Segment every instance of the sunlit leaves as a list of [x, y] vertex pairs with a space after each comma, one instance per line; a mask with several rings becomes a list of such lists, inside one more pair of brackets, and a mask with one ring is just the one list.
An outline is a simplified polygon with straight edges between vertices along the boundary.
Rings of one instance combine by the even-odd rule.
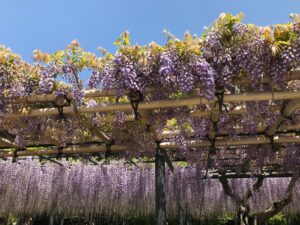
[[[167, 42], [163, 45], [152, 42], [144, 46], [131, 43], [129, 32], [125, 32], [116, 40], [117, 50], [114, 54], [100, 48], [102, 53], [101, 58], [91, 52], [85, 51], [77, 40], [73, 40], [66, 48], [52, 53], [46, 53], [40, 50], [35, 50], [32, 57], [36, 62], [32, 65], [25, 62], [17, 55], [4, 46], [0, 46], [0, 67], [1, 71], [0, 82], [1, 97], [26, 96], [33, 94], [48, 94], [52, 93], [56, 96], [72, 96], [75, 101], [71, 101], [70, 105], [80, 106], [84, 105], [84, 82], [79, 78], [82, 72], [91, 72], [89, 83], [90, 88], [114, 89], [119, 101], [129, 103], [125, 96], [128, 90], [134, 90], [143, 93], [146, 101], [173, 99], [177, 99], [200, 96], [212, 100], [215, 96], [216, 88], [222, 88], [229, 94], [292, 89], [284, 84], [286, 74], [300, 66], [299, 16], [293, 15], [293, 23], [281, 24], [265, 27], [242, 23], [243, 14], [233, 15], [223, 13], [211, 26], [206, 29], [205, 34], [199, 37], [186, 32], [181, 40], [166, 30]], [[162, 131], [169, 119], [175, 118], [177, 122], [186, 115], [183, 109], [173, 108], [165, 110], [155, 110], [152, 119]], [[205, 138], [207, 121], [193, 121], [183, 122], [181, 128], [178, 122], [175, 127], [184, 130], [191, 127], [198, 133], [197, 137]], [[247, 115], [239, 119], [244, 122], [247, 131], [253, 131], [261, 120], [257, 117]], [[233, 127], [234, 122], [225, 117], [221, 128], [228, 130]], [[124, 118], [130, 114], [116, 113], [105, 113], [101, 116]], [[95, 102], [116, 103], [116, 98], [98, 98]], [[13, 112], [18, 110], [19, 105], [7, 105], [6, 112]], [[234, 80], [249, 80], [247, 84], [233, 85]], [[263, 81], [267, 75], [271, 80], [267, 85]], [[37, 108], [41, 105], [25, 105], [31, 108]], [[264, 107], [260, 107], [256, 112], [263, 113]], [[198, 129], [196, 124], [204, 124], [202, 129]], [[164, 116], [165, 111], [169, 115]], [[140, 132], [137, 128], [134, 132]], [[114, 126], [110, 123], [110, 128]]]

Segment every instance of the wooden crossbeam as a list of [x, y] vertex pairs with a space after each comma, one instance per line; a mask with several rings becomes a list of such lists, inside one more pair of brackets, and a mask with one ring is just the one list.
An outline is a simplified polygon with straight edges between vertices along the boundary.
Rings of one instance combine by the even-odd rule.
[[[249, 137], [241, 138], [237, 140], [233, 140], [225, 138], [220, 138], [216, 139], [215, 146], [232, 146], [230, 147], [238, 146], [242, 146], [262, 144], [270, 144], [272, 141], [264, 136], [258, 136], [256, 137]], [[95, 153], [104, 152], [104, 153], [108, 150], [104, 144], [99, 146], [76, 146], [64, 148], [61, 152], [63, 154], [72, 154]], [[58, 150], [56, 149], [46, 149], [44, 150], [38, 150], [22, 151], [18, 152], [18, 156], [53, 155], [57, 154]], [[291, 143], [300, 144], [300, 136], [279, 136], [274, 138], [274, 143], [282, 144], [286, 144]], [[207, 140], [203, 141], [194, 140], [192, 141], [188, 141], [187, 144], [188, 147], [209, 147], [211, 142]], [[179, 143], [171, 142], [163, 142], [160, 144], [160, 148], [167, 150], [179, 149], [180, 145]], [[111, 145], [111, 153], [121, 153], [126, 151], [130, 151], [130, 147], [125, 145]], [[13, 157], [15, 153], [11, 152], [4, 151], [0, 153], [0, 158]]]
[[267, 127], [265, 131], [265, 135], [268, 137], [272, 137], [276, 132], [276, 131], [280, 129], [280, 128], [283, 124], [285, 122], [289, 119], [287, 118], [291, 118], [295, 111], [300, 108], [300, 99], [293, 99], [295, 100], [290, 100], [287, 104], [283, 106], [280, 114], [277, 119], [273, 122], [273, 124]]
[[[266, 144], [270, 144], [271, 140], [270, 139], [263, 136], [258, 136], [256, 137], [249, 137], [241, 138], [236, 140], [224, 139], [216, 139], [215, 145], [218, 146], [240, 146], [249, 145]], [[293, 136], [295, 137], [289, 136], [285, 136], [283, 137], [275, 137], [274, 139], [274, 143], [282, 144], [285, 143], [294, 143], [299, 144], [300, 142], [300, 136]], [[204, 140], [206, 141], [200, 141], [197, 140], [193, 141], [188, 141], [187, 144], [190, 147], [209, 147], [210, 145], [210, 141]], [[162, 144], [161, 142], [161, 147], [165, 149], [176, 149], [180, 147], [180, 144], [172, 142], [163, 142]]]
[[[199, 117], [200, 118], [205, 117], [209, 117], [211, 114], [211, 110], [208, 110], [204, 111], [195, 111], [190, 113], [191, 118], [195, 118]], [[247, 113], [247, 110], [244, 108], [238, 108], [240, 109], [229, 110], [231, 111], [226, 112], [226, 114], [231, 116], [236, 115], [242, 115]], [[114, 116], [111, 116], [107, 117], [99, 118], [100, 121], [103, 122], [111, 123], [116, 121], [116, 117]], [[134, 116], [128, 114], [124, 120], [130, 122], [130, 121], [134, 121]], [[275, 111], [280, 111], [280, 110], [282, 107], [278, 105], [274, 106], [270, 106], [271, 109]]]
[[[96, 130], [93, 134], [94, 136], [89, 139], [82, 141], [82, 144], [86, 143], [95, 142], [102, 142], [109, 143], [110, 139], [110, 138], [103, 133], [98, 130], [98, 128], [92, 128], [92, 130], [90, 131]], [[154, 141], [162, 139], [169, 138], [179, 135], [181, 131], [179, 130], [174, 130], [172, 131], [164, 131], [162, 134], [158, 135], [155, 131], [154, 136], [155, 137], [156, 137]], [[291, 131], [300, 130], [300, 124], [296, 124], [292, 125], [284, 125], [277, 129], [278, 132], [287, 131]], [[54, 143], [53, 142], [29, 140], [26, 141], [26, 146], [32, 146], [51, 145]], [[6, 142], [9, 140], [2, 139], [4, 140], [1, 144], [1, 140], [0, 138], [0, 143], [1, 147], [5, 147], [9, 148], [12, 147], [16, 147], [10, 142]], [[242, 128], [235, 128], [236, 135], [237, 134], [246, 134], [244, 129]], [[261, 133], [265, 131], [267, 127], [267, 126], [258, 126], [257, 133]], [[191, 137], [195, 135], [195, 131], [190, 131], [186, 133]], [[220, 130], [219, 135], [227, 135], [226, 131], [221, 131]], [[153, 131], [154, 127], [150, 127]], [[145, 115], [142, 115], [142, 119], [143, 117]], [[69, 143], [67, 144], [71, 144], [73, 143]], [[75, 143], [78, 144], [80, 143]]]
[[[224, 103], [230, 103], [253, 101], [279, 100], [296, 99], [300, 99], [300, 91], [290, 91], [288, 92], [272, 92], [252, 93], [242, 94], [228, 95], [224, 95]], [[165, 108], [180, 107], [196, 105], [203, 105], [211, 103], [213, 101], [202, 97], [191, 97], [193, 98], [171, 99], [154, 101], [146, 102], [141, 102], [138, 109], [143, 110], [160, 109]], [[94, 113], [101, 112], [124, 111], [129, 111], [133, 108], [130, 103], [124, 103], [110, 104], [102, 103], [92, 107], [88, 107], [84, 106], [74, 110], [74, 107], [64, 107], [63, 114], [69, 115], [73, 115], [79, 113]], [[1, 118], [7, 120], [13, 120], [17, 118], [26, 117], [35, 117], [56, 116], [60, 114], [58, 108], [51, 108], [37, 109], [29, 110], [24, 108], [16, 112], [8, 114], [2, 115]]]
[[[277, 130], [277, 132], [287, 131], [291, 131], [300, 130], [300, 124], [295, 124], [293, 125], [286, 125], [280, 126]], [[171, 131], [165, 131], [159, 136], [162, 138], [170, 138], [180, 134], [181, 131], [179, 130], [175, 130]], [[242, 134], [247, 134], [244, 128], [239, 127], [234, 129], [236, 133], [237, 134], [241, 135]], [[263, 125], [262, 125], [258, 127], [256, 131], [258, 133], [264, 132], [268, 127]], [[228, 133], [225, 131], [219, 131], [218, 135], [225, 135]], [[186, 132], [191, 136], [194, 136], [196, 132], [192, 131], [188, 131], [190, 132]], [[276, 134], [275, 132], [274, 134]]]
[[112, 140], [110, 137], [100, 130], [98, 126], [93, 125], [92, 120], [92, 118], [88, 117], [87, 121], [84, 124], [91, 132], [93, 136], [97, 137], [100, 140], [98, 141], [102, 140], [105, 144], [110, 144]]
[[3, 138], [0, 138], [0, 146], [4, 147], [17, 148], [18, 148], [18, 146], [12, 142], [7, 139]]
[[274, 172], [256, 173], [238, 173], [232, 172], [226, 173], [221, 175], [221, 174], [217, 172], [209, 174], [208, 176], [204, 176], [203, 179], [219, 179], [224, 176], [229, 179], [233, 179], [250, 178], [256, 178], [260, 177], [269, 178], [278, 178], [291, 177], [295, 174], [293, 172], [285, 171], [272, 171]]
[[[5, 100], [9, 103], [16, 104], [28, 103], [47, 102], [54, 102], [56, 98], [57, 97], [53, 94], [47, 94], [43, 95], [32, 95], [24, 97], [12, 97]], [[87, 98], [107, 97], [111, 96], [115, 96], [117, 92], [120, 92], [120, 90], [115, 90], [111, 89], [113, 90], [88, 90], [84, 92], [84, 97]], [[288, 81], [293, 80], [299, 80], [300, 78], [300, 71], [294, 71], [292, 72], [286, 76], [286, 80]], [[246, 79], [244, 77], [242, 78], [238, 78], [233, 81], [233, 84], [240, 85], [249, 83], [250, 81]], [[263, 81], [263, 83], [270, 83], [272, 80], [270, 76], [264, 76]], [[154, 92], [152, 91], [157, 89], [153, 88], [149, 88], [144, 91], [144, 93], [149, 93]], [[72, 93], [67, 94], [67, 99], [73, 99]], [[130, 90], [122, 90], [122, 93], [124, 93], [124, 95], [128, 95], [129, 91]]]
[[[104, 153], [108, 150], [107, 149], [105, 145], [102, 145], [98, 146], [80, 146], [68, 147], [61, 150], [61, 154], [70, 155], [74, 154], [95, 153]], [[54, 155], [58, 154], [58, 149], [45, 149], [43, 150], [31, 150], [21, 151], [17, 152], [17, 156], [23, 157], [30, 156], [52, 155]], [[124, 145], [115, 145], [111, 146], [111, 151], [114, 152], [122, 152], [127, 151], [128, 147]], [[0, 158], [13, 157], [14, 157], [14, 152], [12, 151], [1, 151], [0, 154]]]

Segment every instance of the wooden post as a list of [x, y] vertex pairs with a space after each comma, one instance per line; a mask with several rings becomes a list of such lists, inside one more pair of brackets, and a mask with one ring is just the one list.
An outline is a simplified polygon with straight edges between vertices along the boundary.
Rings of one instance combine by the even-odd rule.
[[155, 161], [155, 193], [156, 197], [155, 201], [156, 213], [156, 225], [166, 225], [166, 209], [165, 188], [165, 159], [164, 157], [163, 150], [159, 148], [156, 150]]

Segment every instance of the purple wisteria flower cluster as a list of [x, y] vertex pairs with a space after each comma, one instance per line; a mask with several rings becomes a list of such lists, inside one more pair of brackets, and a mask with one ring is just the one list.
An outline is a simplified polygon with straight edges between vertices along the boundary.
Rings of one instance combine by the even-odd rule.
[[[154, 189], [154, 169], [151, 165], [139, 167], [134, 166], [126, 167], [122, 165], [90, 165], [79, 162], [75, 163], [69, 163], [60, 160], [61, 165], [48, 163], [41, 165], [38, 160], [29, 160], [13, 163], [9, 161], [0, 161], [0, 212], [2, 216], [11, 213], [18, 216], [27, 215], [35, 216], [47, 214], [64, 216], [68, 217], [81, 215], [86, 217], [100, 215], [111, 216], [115, 215], [124, 216], [134, 215], [147, 216], [154, 215], [154, 200], [155, 196]], [[192, 218], [204, 218], [211, 215], [223, 215], [227, 213], [235, 213], [235, 204], [224, 194], [221, 184], [217, 179], [209, 180], [200, 179], [203, 174], [201, 167], [175, 167], [174, 174], [167, 170], [166, 183], [167, 211], [170, 218], [176, 218], [178, 211], [178, 205], [181, 205]], [[290, 178], [267, 178], [262, 187], [252, 198], [250, 203], [257, 211], [265, 208], [282, 197]], [[257, 180], [253, 179], [229, 179], [229, 185], [236, 194], [241, 195]], [[288, 213], [299, 213], [300, 208], [298, 203], [300, 183], [294, 187], [294, 202], [284, 210]]]

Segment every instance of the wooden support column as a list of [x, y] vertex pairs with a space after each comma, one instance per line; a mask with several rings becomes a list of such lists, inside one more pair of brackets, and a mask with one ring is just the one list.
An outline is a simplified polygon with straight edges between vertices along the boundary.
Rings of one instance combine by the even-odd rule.
[[166, 161], [168, 165], [169, 166], [171, 171], [174, 169], [170, 160], [164, 149], [160, 148], [160, 144], [161, 142], [155, 126], [150, 123], [150, 114], [149, 110], [140, 110], [140, 114], [141, 118], [147, 125], [148, 132], [150, 132], [153, 134], [153, 138], [156, 143], [157, 143], [157, 147], [155, 157], [155, 193], [156, 197], [155, 201], [156, 215], [156, 225], [165, 225], [166, 223], [166, 208], [165, 185], [165, 165]]
[[155, 160], [155, 197], [156, 217], [156, 225], [166, 225], [166, 207], [165, 186], [165, 158], [163, 152], [159, 147], [156, 151]]

